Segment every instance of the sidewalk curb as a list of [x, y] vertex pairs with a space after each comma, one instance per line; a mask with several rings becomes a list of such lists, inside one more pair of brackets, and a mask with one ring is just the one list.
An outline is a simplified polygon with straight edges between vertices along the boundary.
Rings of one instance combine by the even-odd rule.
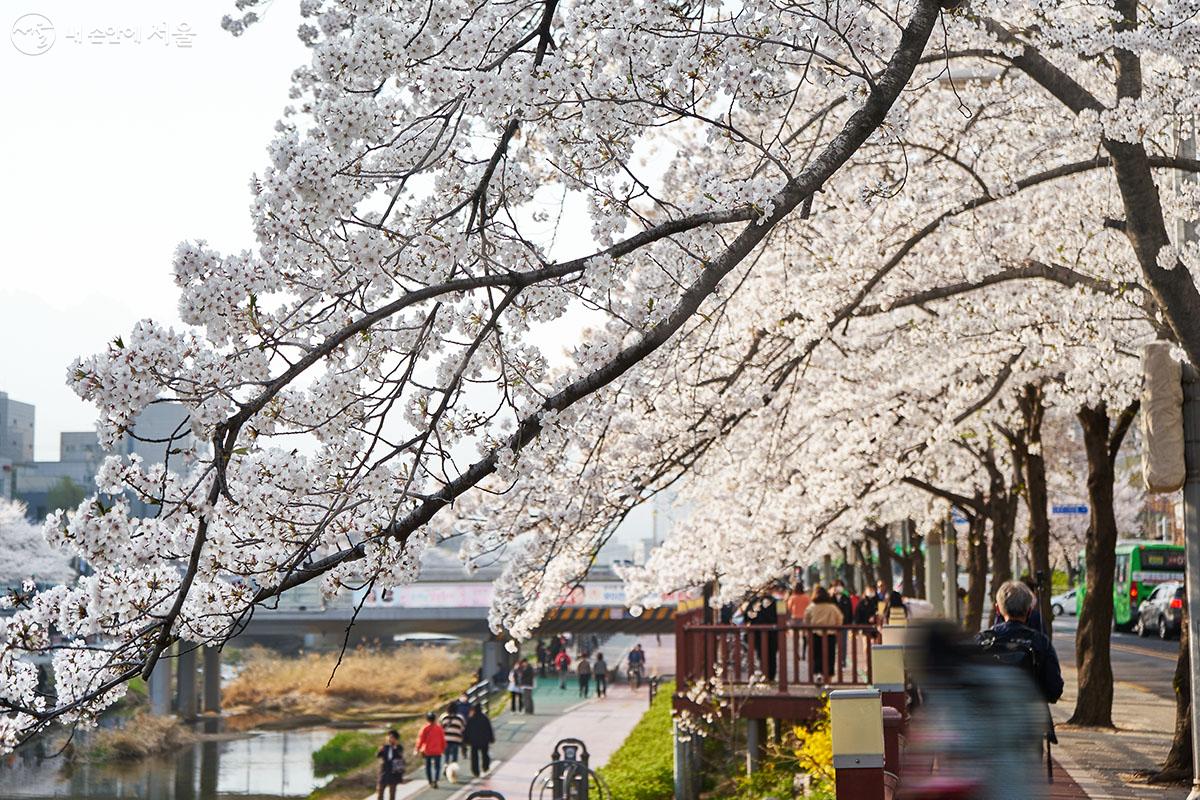
[[1053, 759], [1070, 777], [1089, 798], [1101, 798], [1112, 797], [1107, 792], [1098, 776], [1083, 767], [1066, 752], [1065, 748], [1055, 747], [1053, 753]]

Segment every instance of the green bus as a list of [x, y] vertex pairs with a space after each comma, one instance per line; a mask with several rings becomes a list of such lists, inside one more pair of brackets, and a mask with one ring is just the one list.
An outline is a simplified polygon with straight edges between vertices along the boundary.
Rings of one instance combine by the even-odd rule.
[[[1134, 540], [1125, 540], [1117, 542], [1113, 592], [1114, 614], [1114, 626], [1120, 630], [1130, 630], [1136, 621], [1136, 612], [1141, 601], [1148, 597], [1156, 585], [1170, 581], [1183, 581], [1185, 569], [1185, 552], [1183, 546], [1157, 542]], [[1082, 608], [1086, 585], [1085, 564], [1085, 552], [1080, 552], [1080, 567], [1076, 594], [1077, 608]]]

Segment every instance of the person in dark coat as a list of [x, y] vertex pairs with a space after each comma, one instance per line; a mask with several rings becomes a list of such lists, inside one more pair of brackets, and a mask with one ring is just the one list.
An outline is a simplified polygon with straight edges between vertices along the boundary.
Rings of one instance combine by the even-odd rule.
[[491, 761], [489, 751], [490, 746], [495, 740], [493, 729], [488, 716], [484, 713], [480, 704], [476, 704], [471, 707], [464, 731], [464, 740], [471, 749], [471, 765], [472, 773], [476, 778], [490, 769]]
[[379, 774], [377, 784], [377, 800], [383, 800], [387, 788], [391, 800], [395, 800], [396, 794], [396, 788], [403, 780], [405, 769], [405, 761], [403, 749], [400, 745], [399, 732], [393, 729], [387, 732], [384, 744], [378, 749], [376, 758], [380, 759]]
[[528, 660], [523, 660], [520, 670], [519, 679], [519, 683], [522, 696], [522, 702], [524, 713], [531, 716], [534, 712], [534, 692], [536, 681], [536, 672], [534, 666]]
[[745, 617], [747, 625], [769, 627], [771, 632], [752, 635], [750, 639], [756, 665], [766, 676], [770, 682], [776, 679], [778, 664], [778, 636], [777, 627], [778, 621], [777, 598], [768, 592], [751, 599], [747, 604]]
[[876, 625], [877, 601], [876, 594], [870, 585], [864, 587], [854, 614], [854, 624], [859, 625]]

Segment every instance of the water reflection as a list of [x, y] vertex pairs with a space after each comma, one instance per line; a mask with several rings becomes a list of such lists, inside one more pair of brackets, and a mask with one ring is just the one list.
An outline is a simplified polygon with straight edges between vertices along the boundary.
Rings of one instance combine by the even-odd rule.
[[79, 800], [223, 800], [227, 798], [284, 798], [303, 797], [329, 780], [313, 775], [311, 755], [335, 733], [329, 729], [313, 729], [297, 731], [265, 732], [229, 741], [205, 741], [180, 750], [171, 758], [149, 759], [129, 765], [65, 764], [62, 758], [46, 758], [30, 748], [9, 757], [0, 770], [0, 797], [27, 800], [71, 799]]

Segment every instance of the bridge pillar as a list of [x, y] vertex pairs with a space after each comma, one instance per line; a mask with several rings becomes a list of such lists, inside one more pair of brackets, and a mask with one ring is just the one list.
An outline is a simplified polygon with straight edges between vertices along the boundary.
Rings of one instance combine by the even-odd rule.
[[207, 646], [203, 649], [203, 712], [219, 714], [221, 710], [221, 653], [219, 647]]
[[196, 655], [197, 647], [194, 643], [182, 641], [177, 645], [176, 710], [179, 716], [185, 720], [191, 720], [196, 717], [198, 708], [197, 695], [197, 659]]
[[494, 638], [489, 638], [482, 643], [482, 678], [489, 681], [501, 670], [508, 671], [512, 655], [505, 648], [504, 643]]
[[173, 800], [196, 800], [196, 765], [195, 761], [196, 749], [194, 745], [188, 745], [179, 752], [175, 759], [174, 791]]
[[156, 664], [147, 682], [151, 713], [157, 716], [165, 716], [171, 713], [171, 659], [162, 656]]
[[201, 743], [200, 748], [201, 757], [199, 781], [200, 797], [205, 798], [216, 797], [219, 780], [219, 744], [215, 741], [208, 740]]

